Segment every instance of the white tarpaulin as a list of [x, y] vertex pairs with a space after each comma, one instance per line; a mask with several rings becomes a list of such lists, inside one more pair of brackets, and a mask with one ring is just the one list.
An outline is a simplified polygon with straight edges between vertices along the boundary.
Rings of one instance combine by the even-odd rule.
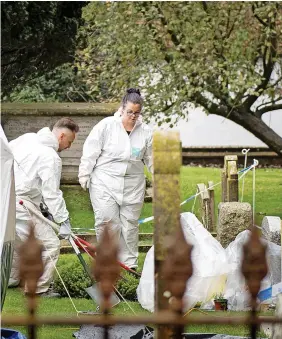
[[[230, 272], [228, 276], [226, 285], [225, 296], [228, 300], [228, 309], [235, 311], [245, 311], [251, 308], [249, 293], [245, 280], [241, 272], [241, 266], [243, 254], [242, 250], [243, 246], [248, 240], [251, 233], [249, 230], [245, 230], [237, 235], [234, 241], [231, 242], [225, 250], [230, 267]], [[266, 255], [268, 264], [268, 273], [261, 283], [261, 291], [269, 290], [270, 294], [269, 298], [271, 298], [271, 287], [281, 282], [281, 247], [271, 242], [261, 238], [262, 241], [267, 247]]]
[[11, 150], [9, 149], [8, 142], [1, 125], [0, 126], [1, 157], [1, 210], [0, 221], [1, 225], [0, 234], [1, 268], [1, 310], [3, 305], [10, 272], [13, 253], [13, 245], [15, 238], [15, 211], [16, 205], [13, 166], [14, 159]]
[[[225, 251], [219, 242], [207, 231], [193, 213], [181, 213], [181, 223], [185, 238], [190, 244], [194, 245], [192, 253], [193, 271], [193, 275], [188, 281], [184, 298], [184, 306], [186, 310], [192, 308], [197, 302], [205, 303], [213, 298], [216, 293], [224, 292], [225, 284], [229, 268], [226, 256]], [[154, 311], [154, 247], [152, 247], [147, 254], [144, 264], [141, 279], [137, 291], [138, 300], [142, 307], [152, 312]]]

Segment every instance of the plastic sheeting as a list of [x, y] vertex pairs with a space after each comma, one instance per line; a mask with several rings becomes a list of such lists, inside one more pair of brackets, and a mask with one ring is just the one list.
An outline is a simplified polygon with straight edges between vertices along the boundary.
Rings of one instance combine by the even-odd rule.
[[15, 190], [13, 168], [13, 163], [14, 159], [1, 125], [0, 124], [1, 162], [1, 201], [0, 230], [0, 242], [1, 264], [1, 310], [3, 307], [11, 268], [13, 253], [13, 249], [15, 237], [15, 210], [16, 206], [15, 197]]
[[25, 336], [19, 332], [15, 330], [9, 329], [1, 328], [1, 339], [26, 339], [26, 336]]
[[[213, 304], [212, 300], [215, 294], [219, 293], [223, 293], [228, 300], [228, 310], [241, 311], [250, 309], [250, 302], [248, 290], [243, 276], [241, 272], [242, 252], [242, 246], [248, 239], [250, 235], [250, 231], [246, 230], [238, 234], [234, 241], [224, 250], [218, 241], [207, 231], [196, 217], [191, 213], [181, 213], [181, 224], [186, 240], [194, 246], [192, 253], [193, 270], [193, 275], [187, 283], [186, 291], [184, 297], [184, 307], [186, 310], [194, 307], [196, 303], [201, 303], [201, 307], [208, 308], [213, 308]], [[138, 300], [142, 307], [152, 312], [154, 311], [154, 247], [152, 247], [147, 254], [144, 264], [143, 271], [137, 291]], [[281, 247], [271, 242], [261, 239], [267, 246], [267, 259], [269, 272], [263, 280], [261, 284], [261, 291], [268, 289], [281, 281]]]
[[2, 252], [2, 248], [5, 242], [12, 241], [15, 239], [15, 195], [14, 184], [13, 163], [14, 159], [11, 151], [8, 145], [8, 142], [4, 133], [1, 124], [0, 126], [0, 131], [1, 153], [1, 178], [5, 178], [5, 180], [1, 180], [1, 211], [0, 226], [1, 224], [0, 233], [0, 253]]
[[[225, 251], [218, 241], [207, 231], [194, 214], [188, 212], [181, 214], [181, 224], [186, 240], [194, 246], [192, 253], [192, 260], [194, 268], [193, 275], [188, 282], [184, 298], [184, 307], [186, 310], [191, 308], [199, 302], [204, 303], [212, 299], [213, 295], [224, 291], [225, 284], [229, 267], [226, 256]], [[137, 291], [138, 300], [142, 307], [152, 312], [154, 311], [154, 247], [152, 247], [147, 254], [144, 264], [143, 271]]]
[[[146, 327], [143, 325], [115, 325], [109, 327], [109, 338], [116, 339], [153, 339], [153, 329]], [[73, 336], [77, 339], [104, 339], [104, 327], [95, 325], [82, 325], [79, 331], [74, 333]]]
[[[228, 310], [241, 311], [250, 309], [250, 300], [248, 290], [243, 276], [241, 272], [242, 250], [243, 244], [248, 241], [251, 232], [247, 230], [238, 234], [234, 241], [230, 243], [226, 249], [226, 253], [228, 261], [231, 265], [226, 284], [225, 296], [228, 300]], [[281, 280], [281, 247], [271, 242], [261, 239], [267, 246], [267, 259], [269, 272], [262, 282], [261, 286], [261, 290], [264, 290], [280, 282]]]

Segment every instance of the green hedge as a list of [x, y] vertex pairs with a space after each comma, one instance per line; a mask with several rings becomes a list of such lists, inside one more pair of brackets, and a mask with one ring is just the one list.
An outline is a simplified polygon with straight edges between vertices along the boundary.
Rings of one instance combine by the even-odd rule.
[[[83, 270], [82, 266], [76, 257], [72, 256], [70, 257], [74, 260], [60, 260], [57, 265], [58, 270], [61, 276], [63, 281], [67, 288], [71, 296], [77, 298], [89, 298], [88, 293], [83, 289], [90, 286], [91, 282], [89, 278]], [[54, 291], [58, 293], [63, 297], [68, 297], [67, 293], [58, 275], [56, 275], [54, 281]], [[85, 258], [89, 265], [90, 261]]]
[[[58, 270], [71, 296], [75, 298], [90, 298], [86, 291], [84, 289], [87, 287], [91, 286], [91, 281], [84, 271], [81, 264], [75, 256], [71, 255], [64, 255], [59, 261], [57, 265]], [[122, 270], [121, 273], [123, 277], [117, 282], [116, 287], [125, 299], [135, 301], [136, 299], [136, 290], [139, 283], [139, 280], [129, 273]], [[58, 275], [56, 275], [54, 281], [54, 291], [58, 293], [63, 297], [67, 297], [67, 293]], [[91, 265], [91, 260], [85, 256], [85, 259], [88, 265]]]

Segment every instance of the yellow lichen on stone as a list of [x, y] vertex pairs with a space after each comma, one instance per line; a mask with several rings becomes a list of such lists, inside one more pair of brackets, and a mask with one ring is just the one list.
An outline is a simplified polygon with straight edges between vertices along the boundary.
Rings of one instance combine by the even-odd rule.
[[179, 137], [179, 133], [174, 131], [155, 131], [153, 139], [153, 152], [154, 172], [155, 174], [160, 173], [167, 174], [171, 174], [178, 173], [180, 169], [182, 156], [180, 151], [181, 149]]

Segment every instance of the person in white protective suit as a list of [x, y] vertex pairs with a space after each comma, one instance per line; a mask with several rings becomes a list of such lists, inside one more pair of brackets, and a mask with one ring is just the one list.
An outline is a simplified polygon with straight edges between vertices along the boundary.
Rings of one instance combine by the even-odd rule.
[[60, 187], [60, 180], [61, 176], [62, 162], [57, 152], [59, 152], [70, 147], [79, 129], [78, 125], [72, 120], [68, 118], [62, 118], [54, 124], [52, 130], [48, 127], [44, 127], [36, 133], [27, 133], [10, 142], [9, 144], [15, 159], [14, 165], [16, 200], [16, 240], [12, 268], [9, 283], [9, 287], [19, 285], [19, 246], [27, 239], [29, 232], [29, 227], [28, 222], [31, 221], [35, 226], [35, 235], [43, 244], [43, 250], [44, 272], [39, 280], [36, 293], [42, 295], [46, 294], [53, 279], [54, 265], [56, 265], [59, 256], [60, 246], [60, 242], [55, 232], [48, 224], [44, 222], [44, 217], [40, 218], [18, 203], [22, 200], [25, 206], [30, 206], [31, 211], [34, 208], [40, 212], [40, 203], [44, 200], [55, 222], [60, 225], [59, 237], [63, 238], [67, 238], [71, 232], [71, 227], [69, 219], [69, 215]]
[[120, 240], [120, 260], [131, 268], [136, 269], [138, 257], [138, 221], [144, 201], [145, 186], [144, 163], [152, 173], [152, 130], [140, 120], [143, 101], [138, 89], [128, 89], [122, 101], [121, 108], [113, 116], [104, 119], [94, 126], [84, 144], [79, 171], [79, 181], [83, 189], [89, 188], [90, 196], [95, 216], [95, 229], [98, 242], [101, 237], [105, 224], [109, 223], [111, 230], [117, 234]]

